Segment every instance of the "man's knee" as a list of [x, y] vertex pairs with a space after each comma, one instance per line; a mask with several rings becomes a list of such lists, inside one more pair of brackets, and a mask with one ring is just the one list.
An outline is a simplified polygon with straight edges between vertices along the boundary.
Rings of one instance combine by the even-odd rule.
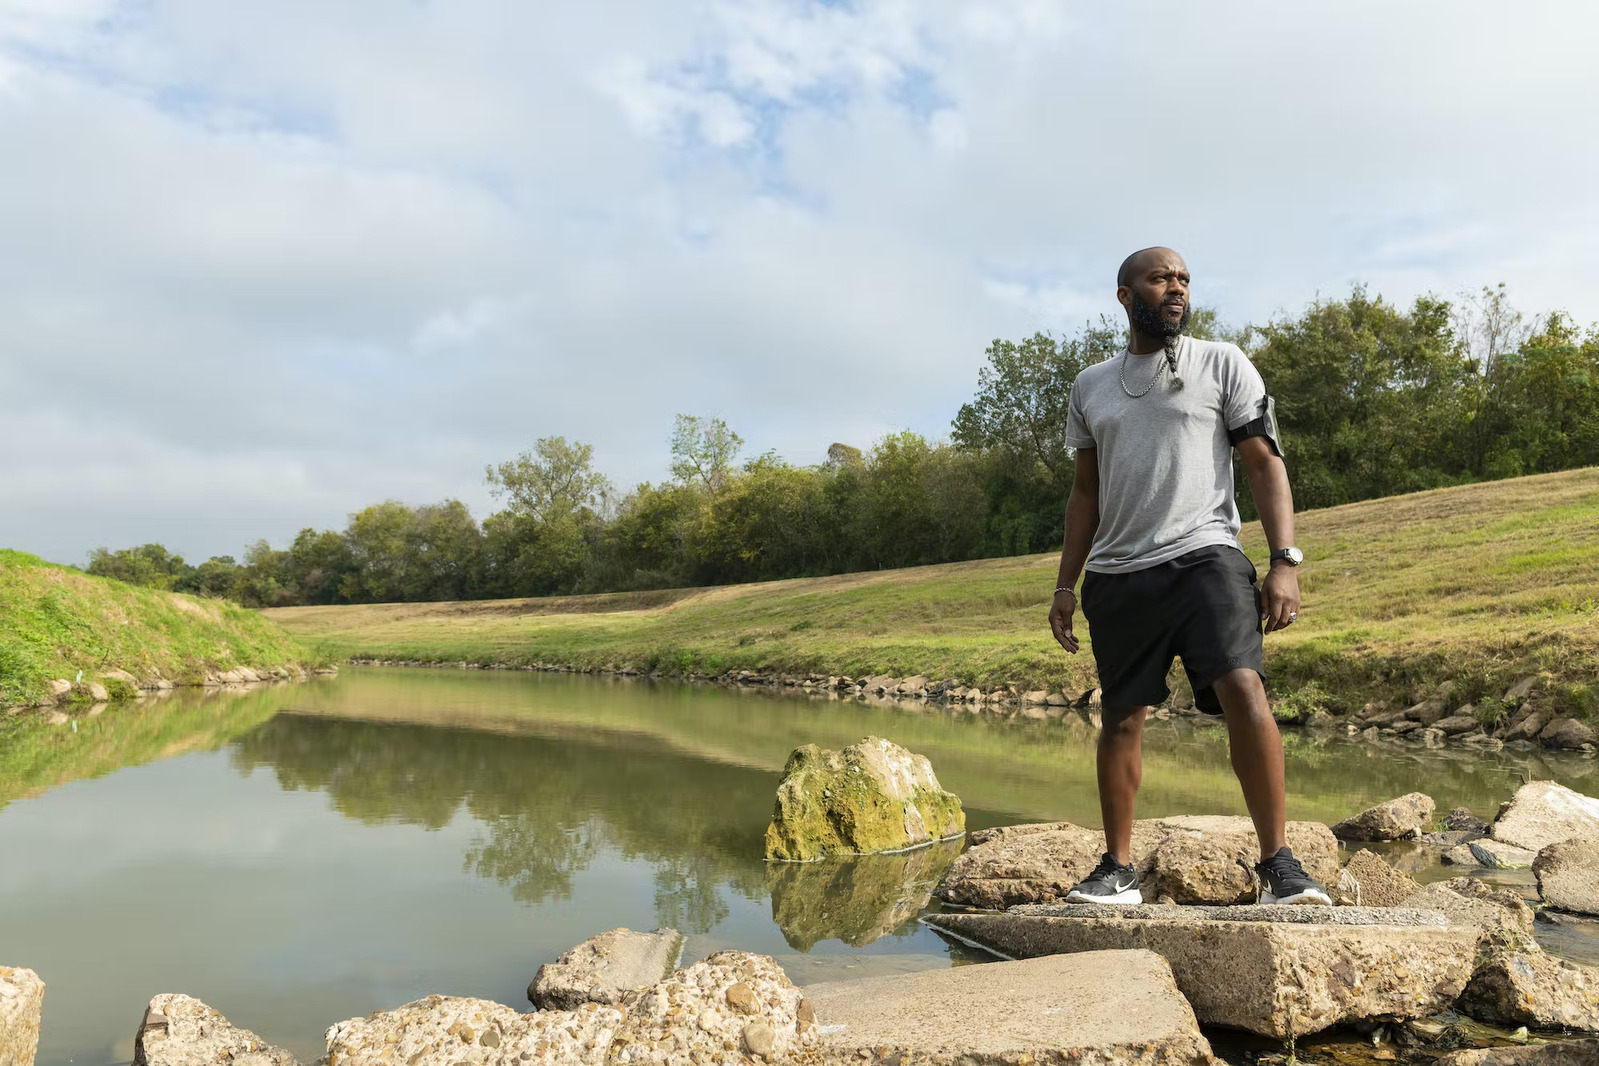
[[1147, 707], [1138, 707], [1118, 712], [1106, 712], [1102, 714], [1099, 741], [1101, 746], [1111, 747], [1138, 742], [1141, 738], [1147, 711]]

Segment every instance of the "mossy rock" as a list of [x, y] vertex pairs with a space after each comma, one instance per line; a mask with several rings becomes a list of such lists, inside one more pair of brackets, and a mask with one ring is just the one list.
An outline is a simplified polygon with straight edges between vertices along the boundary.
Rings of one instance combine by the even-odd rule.
[[839, 752], [807, 744], [791, 753], [778, 789], [772, 822], [766, 834], [765, 853], [768, 860], [807, 861], [830, 855], [897, 851], [964, 834], [965, 818], [959, 798], [941, 788], [928, 760], [882, 738], [870, 737]]

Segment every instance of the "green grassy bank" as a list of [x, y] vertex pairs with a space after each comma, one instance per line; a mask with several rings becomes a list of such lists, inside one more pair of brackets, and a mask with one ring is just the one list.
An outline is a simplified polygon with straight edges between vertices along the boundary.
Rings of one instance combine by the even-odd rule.
[[[1303, 513], [1297, 538], [1310, 560], [1300, 571], [1304, 605], [1297, 625], [1266, 640], [1273, 693], [1293, 707], [1344, 710], [1372, 699], [1402, 700], [1449, 679], [1462, 699], [1494, 698], [1521, 676], [1543, 674], [1542, 697], [1561, 709], [1593, 715], [1599, 707], [1599, 467], [1440, 490]], [[732, 669], [795, 673], [922, 675], [984, 685], [1004, 683], [1079, 692], [1093, 685], [1092, 655], [1067, 656], [1053, 643], [1044, 624], [1057, 561], [1048, 555], [706, 589], [508, 601], [283, 608], [264, 613], [332, 656], [401, 660], [637, 667], [709, 673]], [[1258, 523], [1243, 530], [1244, 549], [1264, 568], [1265, 546]]]
[[134, 586], [55, 565], [28, 554], [0, 548], [0, 707], [37, 703], [47, 696], [47, 683], [54, 678], [82, 682], [69, 698], [87, 698], [84, 687], [93, 682], [103, 683], [112, 697], [131, 695], [132, 685], [108, 673], [121, 670], [139, 680], [163, 678], [177, 684], [200, 683], [208, 673], [244, 666], [310, 665], [314, 657], [304, 644], [270, 620], [233, 604]]

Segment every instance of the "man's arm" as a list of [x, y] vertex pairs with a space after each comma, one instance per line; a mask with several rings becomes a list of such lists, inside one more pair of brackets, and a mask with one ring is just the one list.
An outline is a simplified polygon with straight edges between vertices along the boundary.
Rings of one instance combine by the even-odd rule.
[[[1266, 437], [1253, 435], [1239, 442], [1237, 448], [1243, 463], [1270, 550], [1293, 546], [1295, 536], [1292, 496], [1285, 466]], [[1285, 561], [1271, 563], [1267, 576], [1262, 583], [1262, 615], [1267, 633], [1285, 628], [1292, 623], [1300, 605], [1300, 594], [1296, 568]]]
[[1064, 541], [1057, 585], [1061, 590], [1054, 595], [1049, 615], [1049, 624], [1054, 637], [1067, 652], [1074, 653], [1079, 650], [1079, 642], [1073, 631], [1072, 619], [1076, 606], [1076, 596], [1073, 590], [1090, 550], [1099, 521], [1099, 481], [1096, 449], [1080, 448], [1076, 453], [1074, 478], [1066, 510]]

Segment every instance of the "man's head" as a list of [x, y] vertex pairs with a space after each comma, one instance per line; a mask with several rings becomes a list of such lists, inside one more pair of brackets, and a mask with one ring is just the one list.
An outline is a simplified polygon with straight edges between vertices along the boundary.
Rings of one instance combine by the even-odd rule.
[[1190, 276], [1185, 262], [1178, 253], [1166, 247], [1150, 247], [1133, 253], [1122, 263], [1117, 276], [1117, 298], [1127, 311], [1130, 326], [1152, 340], [1172, 341], [1188, 327], [1192, 313], [1189, 297]]

